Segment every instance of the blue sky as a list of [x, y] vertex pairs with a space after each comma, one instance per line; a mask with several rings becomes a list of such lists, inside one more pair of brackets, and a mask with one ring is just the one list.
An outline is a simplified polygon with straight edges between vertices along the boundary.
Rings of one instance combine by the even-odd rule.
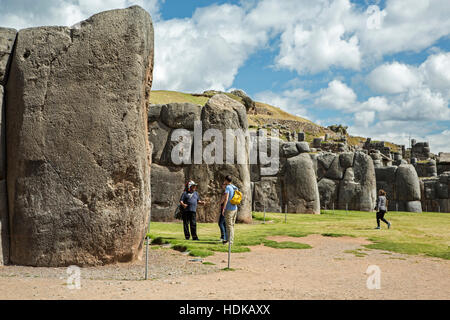
[[242, 89], [256, 100], [267, 102], [326, 126], [337, 123], [348, 125], [351, 134], [408, 145], [409, 135], [420, 141], [431, 141], [432, 152], [445, 151], [450, 152], [450, 36], [450, 3], [446, 0], [316, 0], [243, 0], [229, 1], [181, 0], [40, 0], [0, 0], [0, 25], [19, 29], [42, 25], [71, 25], [100, 11], [138, 4], [151, 13], [155, 28], [155, 56], [154, 89], [177, 90], [187, 92], [199, 92], [210, 89], [223, 90]]

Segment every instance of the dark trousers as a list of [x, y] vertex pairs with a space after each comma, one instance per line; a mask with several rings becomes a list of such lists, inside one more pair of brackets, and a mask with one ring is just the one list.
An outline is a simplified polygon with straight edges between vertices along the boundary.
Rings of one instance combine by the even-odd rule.
[[377, 222], [377, 226], [380, 227], [380, 220], [387, 224], [389, 224], [389, 223], [385, 218], [384, 220], [384, 216], [386, 212], [387, 211], [381, 210], [378, 212], [377, 212], [376, 216]]
[[[193, 240], [194, 239], [198, 239], [196, 231], [196, 212], [188, 211], [187, 212], [183, 212], [182, 216], [183, 220], [183, 225], [185, 237], [187, 239], [191, 238], [190, 237], [190, 233], [191, 232]], [[189, 233], [189, 226], [190, 227], [190, 231]]]
[[227, 240], [226, 224], [224, 214], [223, 216], [220, 212], [218, 224], [220, 229], [221, 235], [221, 239], [226, 240]]

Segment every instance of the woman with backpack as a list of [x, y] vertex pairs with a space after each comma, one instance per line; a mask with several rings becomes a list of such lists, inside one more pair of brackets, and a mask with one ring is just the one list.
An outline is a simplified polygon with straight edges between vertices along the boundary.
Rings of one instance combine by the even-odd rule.
[[[237, 187], [232, 184], [232, 178], [230, 175], [226, 175], [224, 182], [225, 190], [225, 194], [222, 203], [223, 204], [222, 209], [222, 213], [225, 217], [226, 225], [227, 240], [223, 241], [223, 243], [227, 243], [229, 241], [232, 246], [234, 239], [234, 225], [236, 220], [237, 214], [237, 204], [239, 204], [243, 195], [240, 192]], [[239, 195], [237, 200], [232, 198], [235, 198], [235, 194]]]
[[181, 196], [180, 200], [180, 204], [183, 209], [182, 215], [183, 223], [183, 227], [186, 240], [189, 240], [191, 235], [193, 240], [198, 241], [196, 226], [196, 212], [198, 203], [199, 204], [204, 206], [205, 202], [200, 200], [199, 195], [197, 191], [197, 184], [191, 180], [186, 185], [185, 190]]
[[388, 228], [389, 229], [391, 225], [384, 217], [387, 211], [387, 205], [388, 201], [386, 197], [386, 192], [382, 189], [379, 190], [379, 195], [377, 201], [375, 209], [377, 211], [376, 215], [377, 223], [377, 227], [374, 229], [380, 229], [380, 220], [387, 224]]

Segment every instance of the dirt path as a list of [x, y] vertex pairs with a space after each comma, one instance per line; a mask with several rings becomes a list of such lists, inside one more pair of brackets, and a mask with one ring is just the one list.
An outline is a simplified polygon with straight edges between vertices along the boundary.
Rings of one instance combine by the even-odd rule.
[[[361, 246], [370, 242], [363, 239], [347, 237], [324, 237], [320, 235], [311, 235], [303, 238], [272, 237], [268, 239], [279, 241], [293, 241], [310, 244], [313, 248], [301, 250], [289, 249], [275, 249], [263, 246], [251, 247], [251, 253], [232, 254], [231, 265], [236, 271], [222, 271], [227, 265], [227, 253], [219, 253], [202, 260], [216, 265], [206, 265], [194, 260], [193, 258], [171, 250], [152, 250], [152, 281], [135, 280], [143, 275], [143, 263], [107, 267], [82, 269], [81, 290], [69, 290], [66, 285], [67, 274], [65, 268], [35, 268], [11, 266], [0, 267], [0, 299], [209, 299], [295, 299], [450, 299], [450, 261], [436, 258], [398, 254], [377, 250], [365, 249]], [[365, 272], [370, 265], [377, 265], [381, 271], [381, 290], [368, 290], [365, 284], [369, 275]]]

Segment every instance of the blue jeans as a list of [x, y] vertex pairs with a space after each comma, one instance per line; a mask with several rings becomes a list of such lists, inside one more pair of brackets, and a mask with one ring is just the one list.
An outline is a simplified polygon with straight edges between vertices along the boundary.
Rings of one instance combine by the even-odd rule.
[[220, 212], [218, 224], [220, 229], [221, 235], [221, 239], [226, 240], [227, 240], [227, 237], [226, 226], [224, 214], [223, 216]]

